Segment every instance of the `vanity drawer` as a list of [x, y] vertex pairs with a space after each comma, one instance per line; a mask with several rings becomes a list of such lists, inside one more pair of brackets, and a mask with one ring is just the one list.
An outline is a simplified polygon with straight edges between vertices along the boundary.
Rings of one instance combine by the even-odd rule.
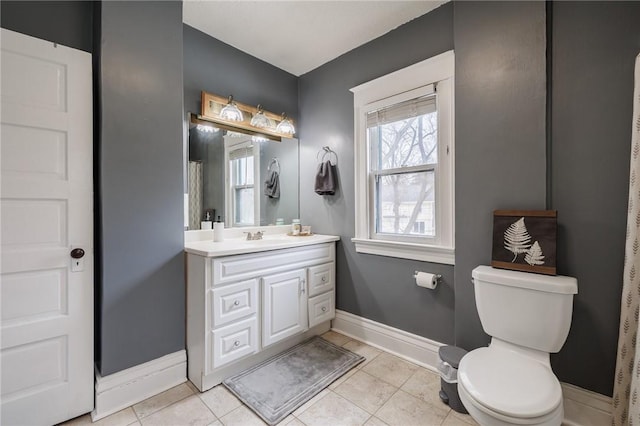
[[240, 322], [212, 331], [213, 338], [211, 340], [212, 365], [211, 369], [217, 368], [240, 358], [258, 351], [258, 329], [257, 316], [254, 316]]
[[218, 258], [213, 258], [213, 279], [211, 284], [214, 286], [250, 278], [267, 275], [334, 261], [335, 257], [335, 243], [322, 243], [287, 249], [281, 249], [255, 253]]
[[334, 262], [330, 262], [322, 265], [314, 266], [309, 268], [308, 285], [309, 285], [308, 292], [309, 296], [314, 296], [334, 289], [335, 277], [335, 271]]
[[308, 303], [309, 323], [309, 327], [312, 327], [323, 322], [333, 319], [335, 316], [335, 308], [334, 304], [335, 296], [334, 291], [330, 291], [330, 292], [317, 296], [308, 299]]
[[235, 284], [215, 288], [210, 292], [212, 319], [212, 328], [216, 328], [224, 325], [257, 312], [258, 298], [258, 287], [256, 278]]

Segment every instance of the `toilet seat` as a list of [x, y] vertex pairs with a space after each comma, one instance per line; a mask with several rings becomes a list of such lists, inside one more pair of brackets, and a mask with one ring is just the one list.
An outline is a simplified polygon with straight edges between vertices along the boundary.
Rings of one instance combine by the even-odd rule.
[[559, 407], [562, 412], [562, 393], [560, 383], [549, 367], [540, 362], [507, 349], [487, 347], [474, 350], [463, 357], [460, 363], [458, 371], [458, 384], [465, 396], [472, 400], [478, 409], [489, 414], [494, 413], [498, 417], [523, 420], [514, 423], [529, 423], [528, 419], [535, 423], [537, 419], [545, 418], [549, 415], [554, 413]]
[[490, 410], [485, 407], [473, 399], [459, 382], [458, 390], [460, 399], [472, 418], [481, 426], [512, 426], [516, 425], [527, 426], [561, 426], [564, 416], [563, 404], [561, 404], [554, 410], [542, 417], [528, 418], [522, 418], [507, 416]]

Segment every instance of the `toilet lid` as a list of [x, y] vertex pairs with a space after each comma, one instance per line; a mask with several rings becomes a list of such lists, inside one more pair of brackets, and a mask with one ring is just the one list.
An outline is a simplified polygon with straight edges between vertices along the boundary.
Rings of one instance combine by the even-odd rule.
[[536, 361], [511, 351], [486, 348], [480, 348], [469, 353], [461, 360], [458, 372], [458, 381], [474, 399], [488, 409], [508, 416], [524, 418], [539, 417], [545, 415], [558, 407], [562, 400], [562, 394], [560, 384], [551, 369]]

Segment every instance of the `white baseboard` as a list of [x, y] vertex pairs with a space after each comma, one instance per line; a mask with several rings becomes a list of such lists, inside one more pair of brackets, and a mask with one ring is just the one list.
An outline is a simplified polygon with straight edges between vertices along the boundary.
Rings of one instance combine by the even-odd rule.
[[561, 383], [563, 393], [565, 416], [563, 423], [564, 426], [595, 426], [608, 425], [612, 424], [612, 398], [598, 393], [594, 392], [566, 383]]
[[444, 344], [383, 324], [336, 309], [336, 316], [332, 323], [332, 329], [343, 334], [361, 341], [431, 370], [437, 371], [438, 349]]
[[[356, 339], [434, 371], [437, 371], [438, 350], [444, 344], [343, 311], [336, 309], [336, 316], [332, 323], [332, 330]], [[611, 424], [612, 398], [566, 383], [561, 383], [562, 387], [565, 412], [563, 425], [570, 426], [599, 426]]]
[[91, 415], [93, 421], [98, 420], [157, 394], [186, 381], [187, 360], [185, 349], [104, 377], [96, 371], [95, 395], [95, 408]]

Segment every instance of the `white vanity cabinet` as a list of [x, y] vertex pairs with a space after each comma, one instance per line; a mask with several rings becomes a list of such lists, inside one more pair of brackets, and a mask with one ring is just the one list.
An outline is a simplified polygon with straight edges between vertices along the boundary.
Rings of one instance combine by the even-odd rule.
[[202, 392], [218, 384], [225, 378], [262, 361], [314, 335], [329, 330], [331, 319], [335, 318], [335, 242], [331, 242], [297, 247], [218, 257], [209, 257], [187, 252], [187, 345], [189, 378]]

